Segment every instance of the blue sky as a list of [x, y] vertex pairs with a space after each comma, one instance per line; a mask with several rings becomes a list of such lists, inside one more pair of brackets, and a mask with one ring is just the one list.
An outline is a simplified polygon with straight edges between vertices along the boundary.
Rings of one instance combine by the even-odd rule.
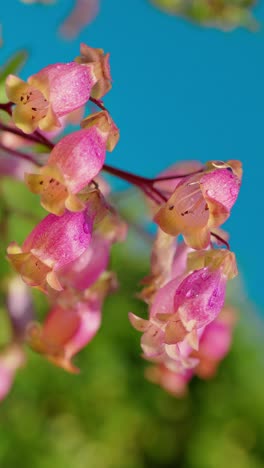
[[[264, 38], [263, 28], [256, 34], [241, 29], [228, 33], [197, 27], [183, 20], [168, 16], [151, 7], [146, 0], [102, 0], [101, 11], [96, 20], [75, 40], [70, 42], [59, 39], [55, 29], [68, 11], [73, 2], [69, 0], [60, 0], [56, 6], [25, 5], [16, 0], [1, 1], [0, 19], [4, 28], [4, 47], [0, 50], [1, 62], [19, 48], [27, 48], [30, 52], [30, 58], [21, 76], [25, 78], [47, 64], [59, 61], [69, 61], [78, 54], [79, 42], [84, 42], [111, 52], [111, 65], [114, 84], [105, 101], [121, 131], [121, 140], [113, 154], [108, 155], [108, 162], [119, 167], [147, 175], [153, 175], [165, 167], [178, 160], [193, 159], [204, 161], [212, 159], [241, 159], [244, 166], [244, 178], [240, 196], [227, 226], [231, 234], [231, 248], [236, 252], [250, 299], [263, 309], [264, 299], [262, 292], [262, 265], [264, 258], [262, 250], [264, 167]], [[264, 24], [264, 2], [256, 11], [257, 18]]]

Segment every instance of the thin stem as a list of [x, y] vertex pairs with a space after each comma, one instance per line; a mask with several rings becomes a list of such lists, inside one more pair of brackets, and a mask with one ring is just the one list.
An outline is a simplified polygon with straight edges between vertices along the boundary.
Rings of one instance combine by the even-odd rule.
[[0, 110], [2, 110], [9, 114], [10, 115], [12, 115], [12, 108], [13, 104], [12, 102], [9, 102], [5, 103], [0, 103]]
[[185, 177], [194, 175], [200, 173], [204, 171], [204, 167], [200, 169], [189, 173], [173, 175], [169, 176], [162, 176], [150, 179], [153, 183], [155, 183], [161, 181], [173, 180], [179, 178], [183, 178]]
[[31, 134], [26, 134], [19, 129], [15, 127], [11, 127], [0, 122], [0, 130], [14, 134], [19, 136], [31, 142], [32, 143], [41, 143], [38, 137], [34, 135], [36, 134], [35, 133]]
[[36, 130], [35, 130], [34, 134], [39, 140], [39, 142], [51, 149], [53, 149], [55, 145], [55, 144], [45, 137], [40, 131]]
[[109, 173], [115, 176], [127, 181], [136, 184], [134, 185], [138, 185], [138, 183], [143, 183], [150, 184], [152, 181], [152, 179], [147, 178], [137, 175], [134, 174], [124, 170], [122, 170], [106, 164], [104, 164], [103, 169], [104, 170]]
[[215, 237], [219, 242], [226, 246], [227, 249], [230, 250], [230, 246], [228, 242], [219, 235], [213, 232], [209, 233], [211, 234], [211, 236]]
[[151, 179], [150, 179], [133, 174], [127, 171], [116, 168], [106, 164], [103, 166], [103, 170], [138, 187], [140, 189], [149, 197], [154, 201], [159, 204], [161, 201], [166, 202], [167, 200], [165, 196], [157, 189], [153, 185]]
[[41, 164], [35, 160], [33, 156], [27, 153], [24, 153], [20, 151], [13, 149], [10, 148], [6, 146], [0, 142], [0, 149], [1, 149], [13, 156], [24, 159], [25, 160], [31, 162], [36, 165], [41, 166]]
[[102, 110], [108, 112], [106, 108], [101, 100], [98, 100], [92, 97], [90, 97], [89, 100]]

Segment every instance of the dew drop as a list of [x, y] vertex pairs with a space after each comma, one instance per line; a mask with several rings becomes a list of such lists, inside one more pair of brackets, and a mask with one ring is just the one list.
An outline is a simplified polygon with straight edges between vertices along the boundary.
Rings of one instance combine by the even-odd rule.
[[194, 291], [191, 289], [186, 292], [186, 297], [188, 297], [189, 298], [194, 296]]
[[230, 191], [231, 196], [236, 196], [237, 194], [237, 188], [233, 187], [232, 188], [231, 186]]
[[214, 195], [214, 191], [212, 190], [207, 190], [206, 193], [208, 197], [213, 197]]
[[90, 231], [89, 227], [87, 223], [84, 223], [83, 225], [83, 229], [84, 233], [89, 234]]

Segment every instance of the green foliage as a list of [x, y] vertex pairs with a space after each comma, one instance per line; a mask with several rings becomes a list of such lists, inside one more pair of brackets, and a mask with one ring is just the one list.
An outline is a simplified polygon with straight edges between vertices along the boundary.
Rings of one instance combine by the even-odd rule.
[[255, 30], [257, 27], [257, 23], [252, 14], [251, 9], [255, 4], [255, 0], [183, 0], [151, 0], [154, 4], [163, 10], [171, 14], [182, 16], [194, 22], [204, 26], [213, 26], [225, 30], [233, 29], [240, 26]]
[[26, 61], [28, 56], [28, 53], [24, 50], [22, 50], [17, 52], [13, 55], [10, 58], [0, 69], [0, 101], [3, 102], [7, 100], [5, 90], [5, 81], [8, 75], [17, 73], [22, 67]]
[[216, 378], [208, 382], [193, 380], [188, 397], [178, 400], [144, 379], [144, 369], [147, 365], [140, 357], [139, 334], [131, 328], [127, 318], [128, 310], [144, 316], [144, 306], [133, 295], [140, 280], [147, 270], [147, 265], [128, 255], [123, 247], [115, 249], [112, 261], [113, 268], [117, 270], [121, 285], [120, 291], [108, 299], [104, 311], [103, 325], [97, 336], [76, 360], [82, 370], [79, 376], [70, 375], [46, 362], [43, 358], [30, 352], [28, 365], [20, 371], [11, 394], [1, 405], [0, 448], [0, 466], [11, 468], [88, 468], [173, 468], [177, 467], [196, 468], [221, 468], [226, 465], [235, 468], [259, 468], [263, 466], [264, 458], [263, 436], [264, 432], [264, 374], [263, 349], [261, 345], [262, 331], [256, 337], [257, 324], [250, 324], [250, 315], [247, 310], [247, 319], [242, 319], [236, 334], [234, 347], [230, 355], [222, 364]]

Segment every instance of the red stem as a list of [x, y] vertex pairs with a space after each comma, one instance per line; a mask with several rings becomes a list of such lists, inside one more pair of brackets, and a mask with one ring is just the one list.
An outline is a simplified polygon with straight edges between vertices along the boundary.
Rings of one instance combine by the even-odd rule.
[[215, 237], [219, 242], [226, 246], [227, 249], [230, 250], [230, 246], [228, 242], [219, 235], [213, 232], [209, 233], [211, 234], [211, 236]]
[[27, 161], [29, 161], [35, 164], [36, 165], [41, 166], [41, 164], [35, 160], [33, 156], [29, 154], [13, 149], [10, 148], [6, 146], [0, 142], [0, 149], [1, 149], [13, 156], [18, 157]]
[[89, 100], [102, 110], [108, 112], [102, 101], [96, 99], [92, 97], [90, 97]]
[[12, 115], [12, 108], [13, 104], [12, 102], [9, 102], [5, 103], [0, 103], [0, 110], [2, 110], [9, 114], [10, 115]]

